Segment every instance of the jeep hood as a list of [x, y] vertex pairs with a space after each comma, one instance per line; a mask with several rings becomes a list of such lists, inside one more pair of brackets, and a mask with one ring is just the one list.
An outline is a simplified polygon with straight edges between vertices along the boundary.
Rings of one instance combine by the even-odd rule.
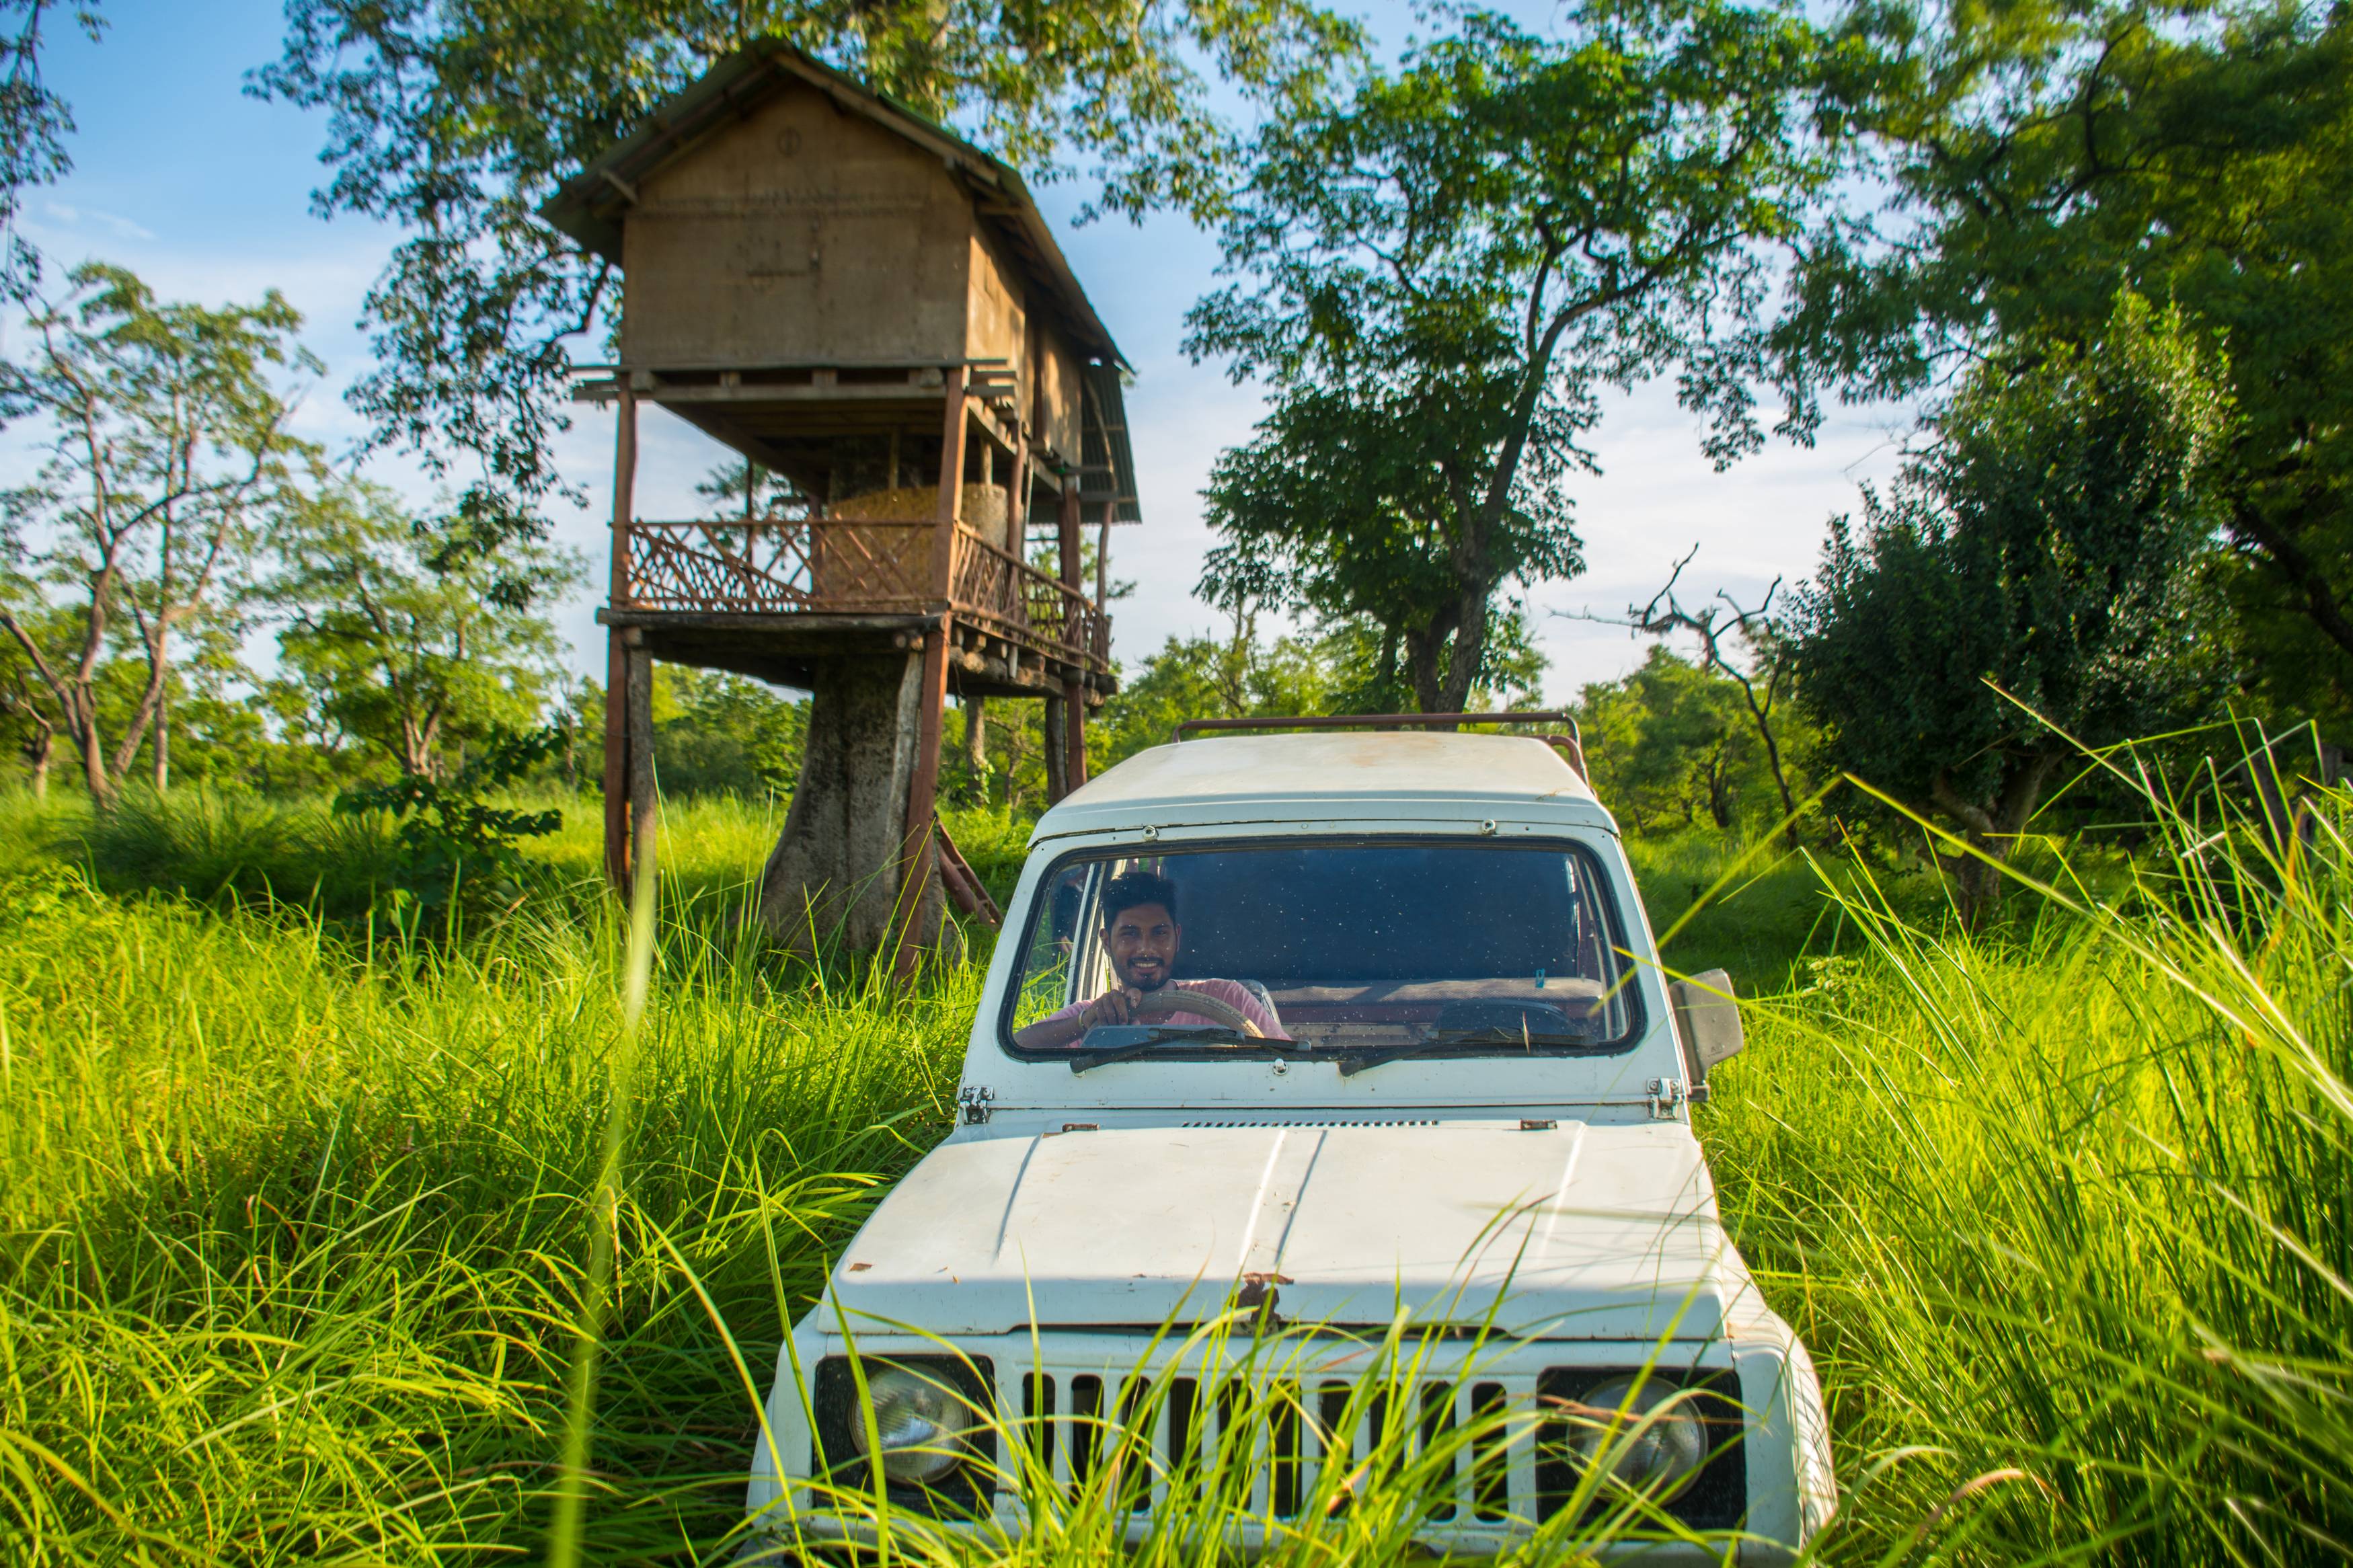
[[1205, 1125], [960, 1137], [937, 1148], [892, 1192], [840, 1258], [815, 1326], [878, 1331], [895, 1327], [944, 1334], [1196, 1321], [1216, 1317], [1237, 1289], [1272, 1289], [1278, 1315], [1287, 1321], [1386, 1326], [1402, 1306], [1420, 1323], [1479, 1324], [1546, 1338], [1701, 1338], [1717, 1335], [1749, 1280], [1719, 1226], [1712, 1185], [1696, 1142], [1683, 1124], [1598, 1125], [1568, 1121], [1533, 1131], [1512, 1124]]

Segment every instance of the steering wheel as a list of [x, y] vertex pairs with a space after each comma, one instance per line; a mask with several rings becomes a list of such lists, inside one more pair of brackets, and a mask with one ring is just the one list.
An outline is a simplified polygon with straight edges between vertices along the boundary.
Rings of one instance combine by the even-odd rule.
[[1193, 991], [1178, 991], [1170, 986], [1145, 995], [1133, 1010], [1138, 1021], [1149, 1016], [1163, 1016], [1183, 1012], [1208, 1017], [1253, 1039], [1265, 1038], [1263, 1028], [1239, 1009], [1219, 999]]

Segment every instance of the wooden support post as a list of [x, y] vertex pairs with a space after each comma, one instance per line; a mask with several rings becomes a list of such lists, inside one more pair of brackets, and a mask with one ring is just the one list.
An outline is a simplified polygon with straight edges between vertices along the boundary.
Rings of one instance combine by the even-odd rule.
[[953, 597], [953, 576], [955, 544], [955, 534], [960, 503], [967, 425], [965, 399], [965, 369], [960, 366], [949, 369], [944, 375], [944, 401], [945, 405], [934, 546], [933, 571], [934, 595], [940, 608], [945, 610]]
[[604, 862], [608, 882], [617, 889], [628, 888], [628, 663], [623, 628], [608, 627], [605, 714], [603, 784], [604, 833]]
[[[608, 628], [604, 761], [604, 858], [608, 881], [617, 888], [628, 885], [629, 667], [621, 627]], [[628, 562], [637, 450], [636, 399], [624, 372], [618, 394], [608, 599], [609, 608], [626, 608], [631, 601]]]
[[651, 717], [652, 658], [639, 646], [628, 649], [629, 755], [629, 882], [633, 894], [640, 879], [651, 884], [658, 877], [658, 795], [653, 752], [653, 730]]
[[1028, 519], [1025, 502], [1028, 495], [1028, 436], [1026, 427], [1017, 426], [1010, 469], [1004, 488], [1008, 522], [1004, 543], [1008, 552], [1026, 561], [1028, 557]]
[[903, 826], [899, 904], [903, 922], [922, 931], [934, 860], [933, 830], [944, 729], [947, 664], [953, 623], [953, 572], [967, 424], [965, 402], [965, 370], [959, 365], [945, 372], [944, 426], [933, 569], [937, 618], [924, 635], [916, 752]]
[[1112, 525], [1116, 503], [1106, 503], [1104, 515], [1098, 531], [1098, 549], [1095, 574], [1095, 605], [1098, 614], [1107, 614], [1108, 579], [1108, 556]]
[[[1080, 500], [1076, 481], [1066, 485], [1058, 511], [1060, 579], [1072, 596], [1081, 593], [1082, 572]], [[1073, 791], [1086, 781], [1084, 689], [1080, 681], [1066, 681], [1062, 686], [1064, 718], [1062, 738], [1066, 750], [1063, 774], [1066, 787]], [[1083, 629], [1077, 611], [1071, 610], [1073, 624], [1068, 628], [1071, 664], [1082, 669], [1091, 649], [1092, 638], [1077, 635]]]

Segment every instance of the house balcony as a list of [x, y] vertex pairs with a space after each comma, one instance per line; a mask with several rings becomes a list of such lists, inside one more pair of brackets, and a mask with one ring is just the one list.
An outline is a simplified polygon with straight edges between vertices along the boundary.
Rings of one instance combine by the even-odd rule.
[[940, 571], [938, 521], [858, 520], [813, 516], [631, 522], [623, 536], [619, 591], [598, 618], [608, 626], [635, 628], [654, 657], [725, 668], [785, 684], [806, 686], [813, 658], [917, 647], [949, 615], [951, 686], [964, 694], [1035, 696], [1078, 685], [1092, 706], [1117, 689], [1109, 656], [1109, 620], [1088, 596], [963, 524], [955, 525], [945, 573]]

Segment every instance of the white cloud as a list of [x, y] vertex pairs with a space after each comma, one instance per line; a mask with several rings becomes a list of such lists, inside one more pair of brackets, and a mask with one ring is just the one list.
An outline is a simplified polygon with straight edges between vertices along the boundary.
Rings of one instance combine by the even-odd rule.
[[27, 224], [27, 229], [47, 233], [54, 239], [97, 230], [113, 238], [143, 241], [154, 239], [153, 232], [133, 220], [115, 214], [48, 199], [43, 203], [42, 216], [50, 222]]

